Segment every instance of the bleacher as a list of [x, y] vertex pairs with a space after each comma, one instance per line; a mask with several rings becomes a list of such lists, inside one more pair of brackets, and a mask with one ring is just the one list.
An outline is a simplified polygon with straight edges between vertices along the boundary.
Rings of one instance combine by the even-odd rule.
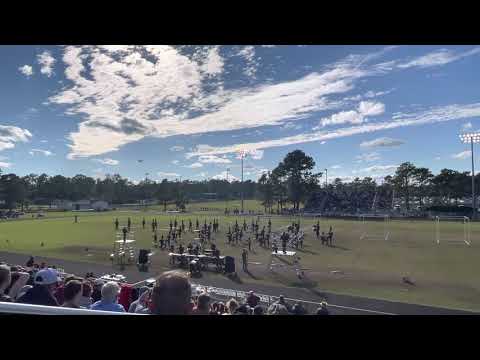
[[[27, 304], [11, 302], [0, 302], [0, 313], [9, 314], [55, 315], [140, 315], [142, 314], [122, 313], [84, 309], [75, 309], [63, 307], [47, 306]], [[240, 304], [245, 304], [248, 294], [244, 291], [207, 286], [199, 284], [191, 283], [193, 298], [201, 292], [207, 293], [210, 297], [212, 302], [225, 302], [231, 299], [235, 299]], [[139, 288], [146, 285], [153, 285], [156, 279], [146, 279], [137, 283], [129, 284], [124, 276], [112, 274], [110, 275], [106, 275], [94, 277], [89, 277], [88, 281], [95, 282], [95, 280], [112, 281], [117, 282], [123, 286], [127, 286], [131, 288]], [[322, 304], [316, 302], [304, 301], [297, 299], [284, 298], [292, 305], [296, 303], [301, 304], [310, 314], [314, 314], [316, 309]], [[267, 295], [263, 294], [256, 294], [259, 298], [259, 305], [268, 307], [279, 299], [278, 296]], [[65, 277], [67, 273], [59, 272], [59, 275]], [[21, 265], [15, 267], [25, 270]]]

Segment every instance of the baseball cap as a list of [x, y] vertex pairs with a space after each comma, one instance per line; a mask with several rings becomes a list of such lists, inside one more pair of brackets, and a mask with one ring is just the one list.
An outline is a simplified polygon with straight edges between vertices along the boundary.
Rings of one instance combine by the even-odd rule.
[[63, 281], [62, 280], [58, 275], [57, 271], [53, 269], [49, 268], [48, 268], [40, 270], [36, 274], [34, 280], [35, 284], [40, 285], [48, 285], [53, 284], [59, 282]]

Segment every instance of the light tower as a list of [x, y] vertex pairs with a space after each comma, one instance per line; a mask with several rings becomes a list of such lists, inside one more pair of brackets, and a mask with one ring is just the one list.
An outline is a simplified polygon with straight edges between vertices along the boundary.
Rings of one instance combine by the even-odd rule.
[[474, 159], [473, 144], [476, 143], [480, 142], [480, 132], [477, 132], [473, 133], [468, 133], [460, 134], [459, 136], [460, 140], [464, 143], [470, 143], [471, 149], [471, 164], [472, 168], [471, 172], [472, 184], [472, 219], [476, 221], [477, 215], [476, 203], [475, 192], [475, 182], [474, 163]]

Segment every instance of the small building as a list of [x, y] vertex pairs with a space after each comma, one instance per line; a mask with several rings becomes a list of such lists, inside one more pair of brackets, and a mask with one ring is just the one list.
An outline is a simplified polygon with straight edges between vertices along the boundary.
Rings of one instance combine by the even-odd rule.
[[100, 200], [92, 202], [91, 207], [92, 208], [97, 211], [103, 211], [110, 210], [110, 206], [108, 202], [107, 201]]
[[55, 208], [67, 211], [92, 211], [90, 210], [102, 211], [109, 210], [110, 206], [107, 201], [99, 200], [84, 200], [74, 201], [62, 200], [58, 200], [54, 202]]

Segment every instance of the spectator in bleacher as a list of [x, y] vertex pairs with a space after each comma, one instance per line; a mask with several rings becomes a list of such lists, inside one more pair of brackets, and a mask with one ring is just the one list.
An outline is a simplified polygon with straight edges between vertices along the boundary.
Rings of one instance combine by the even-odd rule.
[[118, 297], [120, 293], [120, 287], [116, 282], [110, 281], [101, 287], [101, 300], [94, 303], [90, 308], [92, 310], [96, 310], [116, 312], [125, 312], [124, 307], [118, 303]]
[[63, 293], [64, 301], [62, 306], [69, 308], [81, 308], [80, 304], [80, 300], [82, 296], [83, 291], [82, 286], [82, 282], [78, 280], [70, 280], [65, 284]]
[[317, 310], [316, 315], [329, 315], [328, 306], [327, 308], [328, 304], [326, 302], [322, 302], [320, 307]]
[[307, 313], [306, 309], [299, 303], [295, 303], [293, 307], [292, 308], [292, 314], [297, 315], [306, 315]]
[[236, 309], [237, 309], [239, 305], [237, 301], [233, 298], [229, 300], [226, 305], [228, 313], [225, 313], [225, 315], [230, 315], [234, 314]]
[[104, 286], [104, 281], [100, 279], [98, 279], [94, 281], [94, 284], [91, 297], [92, 297], [92, 302], [94, 303], [101, 300], [101, 291], [103, 284]]
[[255, 308], [258, 304], [260, 300], [260, 298], [252, 291], [250, 291], [248, 296], [247, 297], [246, 301], [248, 305], [252, 308]]
[[31, 288], [24, 294], [17, 299], [17, 302], [30, 304], [50, 306], [59, 306], [57, 301], [53, 294], [54, 294], [57, 288], [58, 283], [62, 281], [55, 269], [46, 268], [37, 272], [34, 277], [34, 286]]
[[287, 309], [284, 305], [278, 303], [274, 303], [268, 308], [267, 313], [269, 315], [289, 315], [289, 311]]
[[27, 261], [26, 266], [30, 268], [32, 267], [34, 263], [34, 259], [33, 256], [30, 256], [29, 260]]
[[237, 308], [233, 314], [236, 315], [248, 315], [252, 314], [252, 310], [248, 304], [242, 304]]
[[3, 292], [10, 297], [14, 301], [19, 297], [19, 293], [22, 288], [26, 285], [30, 278], [30, 274], [26, 272], [15, 270], [15, 267], [11, 267], [11, 280], [9, 285], [7, 289]]
[[60, 305], [63, 305], [64, 301], [64, 288], [65, 284], [72, 280], [83, 281], [83, 279], [81, 278], [79, 278], [74, 275], [69, 275], [65, 277], [63, 283], [60, 283], [57, 288], [54, 294], [55, 297]]
[[0, 302], [12, 302], [12, 300], [9, 296], [5, 294], [5, 291], [10, 284], [11, 282], [11, 272], [10, 268], [6, 265], [0, 265]]
[[138, 293], [138, 299], [137, 299], [131, 303], [128, 312], [131, 313], [135, 313], [137, 308], [139, 305], [141, 295], [145, 292], [149, 290], [149, 287], [145, 286], [139, 288]]
[[80, 297], [79, 304], [81, 307], [88, 308], [92, 305], [92, 297], [91, 299], [92, 291], [92, 287], [90, 283], [91, 282], [85, 281], [83, 282], [82, 291], [82, 296]]
[[285, 300], [284, 296], [280, 294], [279, 299], [276, 303], [276, 304], [283, 305], [289, 312], [291, 311], [291, 307]]
[[208, 315], [210, 311], [210, 297], [207, 293], [203, 293], [198, 296], [197, 303], [192, 312], [193, 315]]
[[188, 277], [182, 273], [177, 271], [168, 271], [159, 276], [155, 284], [152, 292], [151, 311], [152, 314], [165, 315], [186, 315], [190, 314], [192, 308], [191, 303], [192, 289]]
[[262, 306], [258, 305], [254, 307], [253, 311], [253, 315], [264, 315], [264, 308]]

